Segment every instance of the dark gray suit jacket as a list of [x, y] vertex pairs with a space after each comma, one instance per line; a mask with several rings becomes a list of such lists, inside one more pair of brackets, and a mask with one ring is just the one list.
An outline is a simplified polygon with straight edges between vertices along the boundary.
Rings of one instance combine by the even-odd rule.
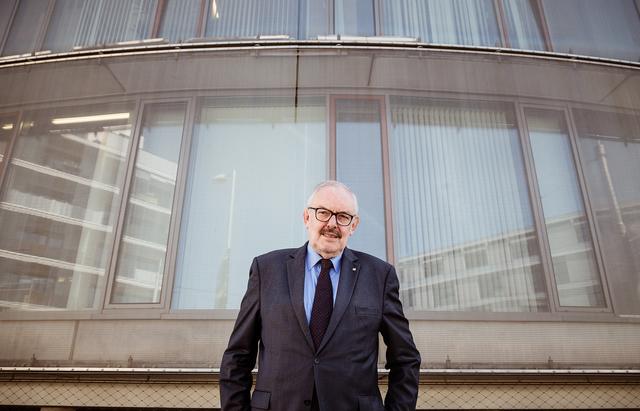
[[[399, 283], [393, 266], [371, 255], [347, 249], [343, 252], [339, 284], [335, 304], [328, 328], [317, 352], [314, 348], [305, 313], [303, 299], [306, 245], [298, 249], [277, 250], [255, 258], [252, 265], [248, 284], [228, 347], [223, 356], [220, 374], [220, 391], [223, 411], [252, 410], [300, 411], [309, 410], [315, 385], [321, 411], [384, 410], [415, 410], [417, 396], [420, 356], [414, 344], [399, 298]], [[386, 367], [390, 370], [388, 391], [383, 405], [377, 383], [378, 333], [382, 335], [387, 346]], [[255, 366], [257, 354], [260, 360], [254, 393], [250, 394], [252, 383], [251, 371]]]

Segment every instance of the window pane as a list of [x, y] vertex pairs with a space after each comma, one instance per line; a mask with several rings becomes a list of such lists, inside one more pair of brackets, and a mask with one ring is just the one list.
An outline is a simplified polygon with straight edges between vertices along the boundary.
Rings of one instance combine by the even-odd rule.
[[554, 51], [587, 55], [591, 55], [635, 61], [640, 60], [640, 17], [634, 0], [571, 0], [555, 1], [543, 0], [545, 14]]
[[487, 46], [500, 46], [501, 42], [493, 0], [383, 0], [382, 26], [385, 35], [418, 37], [424, 42], [448, 44], [457, 44]]
[[298, 31], [298, 0], [211, 0], [209, 4], [206, 29], [206, 36], [223, 38], [244, 37], [250, 37], [260, 35], [288, 35], [292, 38], [296, 38]]
[[336, 101], [336, 148], [337, 178], [349, 186], [358, 195], [359, 211], [361, 223], [349, 241], [349, 247], [372, 254], [382, 259], [386, 259], [385, 229], [381, 141], [380, 104], [377, 100], [350, 100], [342, 99]]
[[1, 45], [5, 35], [11, 19], [13, 11], [15, 6], [16, 0], [4, 0], [0, 2], [0, 45]]
[[0, 115], [0, 168], [9, 144], [16, 127], [16, 121], [15, 116], [7, 115]]
[[88, 309], [97, 307], [102, 296], [106, 269], [112, 245], [113, 233], [120, 201], [131, 127], [132, 105], [113, 105], [64, 108], [25, 113], [20, 134], [17, 139], [0, 199], [0, 298], [3, 307], [27, 309]]
[[299, 32], [298, 37], [300, 39], [314, 39], [321, 35], [325, 35], [329, 34], [329, 4], [330, 0], [300, 0]]
[[578, 183], [571, 147], [563, 112], [528, 109], [526, 115], [534, 160], [555, 276], [561, 306], [588, 307], [605, 307], [605, 302], [595, 258], [589, 226], [586, 218], [582, 196]]
[[400, 276], [403, 302], [409, 307], [418, 310], [520, 312], [549, 311], [548, 300], [525, 175], [520, 143], [512, 109], [498, 104], [474, 104], [401, 98], [393, 98], [391, 102], [390, 153], [396, 264]]
[[539, 14], [535, 2], [531, 0], [503, 0], [509, 40], [512, 48], [531, 50], [545, 50], [544, 38], [542, 32]]
[[590, 197], [595, 213], [609, 288], [614, 299], [613, 304], [617, 313], [635, 315], [640, 314], [640, 126], [640, 117], [616, 112], [600, 112], [588, 110], [575, 110], [574, 115], [580, 139], [579, 143]]
[[190, 167], [183, 208], [179, 252], [173, 298], [174, 308], [237, 308], [246, 289], [247, 273], [254, 256], [278, 248], [301, 246], [306, 239], [302, 215], [308, 195], [315, 185], [326, 178], [327, 162], [324, 99], [298, 102], [294, 107], [293, 99], [267, 98], [249, 98], [209, 99], [204, 101], [195, 128], [191, 150]]
[[335, 0], [335, 33], [345, 35], [372, 36], [375, 34], [374, 25], [373, 0]]
[[157, 0], [57, 0], [45, 40], [44, 49], [55, 51], [65, 51], [77, 46], [90, 46], [117, 43], [117, 42], [147, 38], [154, 18]]
[[9, 32], [5, 46], [4, 45], [3, 55], [10, 55], [26, 53], [36, 51], [39, 29], [43, 26], [47, 13], [48, 7], [48, 2], [39, 0], [22, 0], [19, 4]]
[[180, 42], [191, 38], [198, 37], [196, 30], [198, 26], [198, 19], [200, 18], [201, 0], [168, 0], [165, 4], [165, 8], [158, 35], [172, 42]]
[[162, 287], [170, 219], [171, 219], [185, 111], [185, 103], [152, 104], [145, 108], [144, 116], [126, 214], [126, 219], [120, 244], [117, 269], [111, 299], [112, 303], [159, 303]]

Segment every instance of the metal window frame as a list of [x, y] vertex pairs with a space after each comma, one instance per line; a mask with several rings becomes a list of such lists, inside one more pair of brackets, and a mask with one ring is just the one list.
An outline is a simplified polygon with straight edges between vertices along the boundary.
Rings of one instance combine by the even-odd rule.
[[[177, 242], [177, 234], [176, 230], [179, 226], [175, 212], [175, 207], [182, 203], [178, 197], [178, 178], [181, 171], [180, 164], [184, 164], [184, 158], [186, 154], [186, 137], [190, 135], [188, 122], [191, 118], [193, 108], [192, 99], [178, 99], [170, 98], [141, 99], [137, 102], [133, 136], [128, 157], [127, 171], [125, 177], [116, 228], [114, 234], [109, 263], [106, 288], [102, 308], [103, 313], [124, 308], [161, 309], [166, 311], [169, 291], [168, 286], [173, 280], [174, 266]], [[178, 160], [178, 167], [172, 203], [172, 208], [167, 239], [167, 248], [162, 275], [160, 297], [157, 302], [129, 303], [117, 303], [113, 301], [114, 284], [116, 280], [118, 264], [122, 247], [122, 238], [127, 217], [128, 207], [138, 156], [138, 149], [144, 120], [145, 110], [150, 106], [169, 103], [184, 103], [184, 113], [180, 148]]]
[[[573, 126], [573, 118], [569, 116], [570, 110], [566, 105], [546, 105], [525, 103], [518, 105], [518, 111], [522, 122], [523, 142], [526, 146], [526, 153], [531, 167], [528, 171], [530, 188], [534, 192], [535, 214], [539, 218], [537, 230], [541, 243], [541, 254], [544, 258], [545, 276], [550, 285], [553, 298], [552, 312], [564, 312], [613, 313], [612, 303], [602, 260], [601, 249], [594, 226], [594, 221], [589, 199], [585, 190], [586, 184], [584, 178], [583, 170], [576, 144], [575, 133]], [[525, 111], [528, 109], [542, 110], [561, 114], [566, 130], [571, 152], [576, 181], [581, 197], [581, 203], [584, 208], [585, 219], [588, 225], [597, 273], [603, 292], [605, 307], [599, 307], [563, 306], [560, 301], [558, 287], [552, 261], [551, 250], [544, 214], [535, 165], [528, 122]]]
[[7, 25], [4, 32], [0, 33], [0, 56], [4, 55], [3, 54], [5, 44], [8, 38], [8, 35], [13, 24], [13, 21], [17, 12], [19, 0], [15, 0], [13, 7], [10, 13], [10, 16], [7, 22]]

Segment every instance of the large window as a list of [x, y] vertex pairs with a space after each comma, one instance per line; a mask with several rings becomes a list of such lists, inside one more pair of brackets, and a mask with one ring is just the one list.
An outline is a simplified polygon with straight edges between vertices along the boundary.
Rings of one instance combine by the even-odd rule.
[[307, 238], [301, 216], [307, 196], [315, 185], [327, 177], [328, 164], [324, 99], [298, 99], [296, 107], [291, 97], [203, 99], [195, 127], [190, 157], [189, 174], [182, 213], [180, 239], [172, 304], [176, 309], [238, 308], [244, 293], [252, 258], [257, 254], [280, 248], [301, 246]]
[[109, 44], [123, 41], [141, 39], [149, 37], [156, 6], [156, 0], [57, 0], [49, 25], [43, 49], [55, 51], [65, 51], [77, 46], [82, 47]]
[[133, 108], [131, 104], [114, 104], [110, 105], [61, 108], [23, 113], [20, 129], [4, 180], [0, 201], [0, 300], [3, 309], [13, 308], [30, 309], [90, 309], [99, 307], [105, 284], [107, 266], [119, 209], [130, 141]]
[[457, 44], [487, 46], [498, 46], [502, 44], [493, 0], [383, 0], [382, 27], [385, 35], [418, 37], [423, 42], [446, 44]]
[[579, 307], [605, 307], [605, 298], [593, 245], [591, 230], [588, 222], [567, 127], [563, 112], [537, 109], [526, 109], [525, 112], [534, 160], [540, 196], [560, 306]]
[[594, 211], [609, 286], [617, 313], [637, 315], [640, 311], [640, 117], [631, 114], [588, 110], [581, 109], [573, 112], [579, 136], [579, 144], [585, 170], [585, 177]]
[[126, 216], [120, 243], [117, 269], [111, 293], [111, 302], [116, 303], [159, 303], [163, 286], [170, 223], [173, 212], [173, 203], [186, 107], [186, 103], [167, 103], [163, 104], [150, 104], [145, 108], [141, 134], [138, 140], [138, 147], [126, 211]]
[[554, 51], [586, 55], [591, 55], [635, 61], [640, 61], [640, 17], [637, 4], [634, 0], [561, 0], [543, 0], [544, 8], [552, 44]]
[[395, 257], [401, 283], [403, 301], [407, 307], [416, 310], [518, 312], [549, 311], [549, 301], [525, 174], [521, 147], [513, 111], [509, 106], [401, 98], [392, 98], [391, 103], [391, 118], [389, 141], [393, 210]]

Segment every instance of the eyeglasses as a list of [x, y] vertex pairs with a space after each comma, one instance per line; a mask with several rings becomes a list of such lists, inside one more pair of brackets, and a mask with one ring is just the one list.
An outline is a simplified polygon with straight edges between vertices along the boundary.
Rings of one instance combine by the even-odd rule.
[[349, 214], [345, 212], [334, 212], [330, 210], [324, 208], [306, 207], [309, 209], [315, 211], [315, 216], [318, 221], [324, 222], [328, 222], [332, 216], [336, 215], [336, 223], [341, 226], [346, 226], [350, 225], [352, 221], [355, 216]]

